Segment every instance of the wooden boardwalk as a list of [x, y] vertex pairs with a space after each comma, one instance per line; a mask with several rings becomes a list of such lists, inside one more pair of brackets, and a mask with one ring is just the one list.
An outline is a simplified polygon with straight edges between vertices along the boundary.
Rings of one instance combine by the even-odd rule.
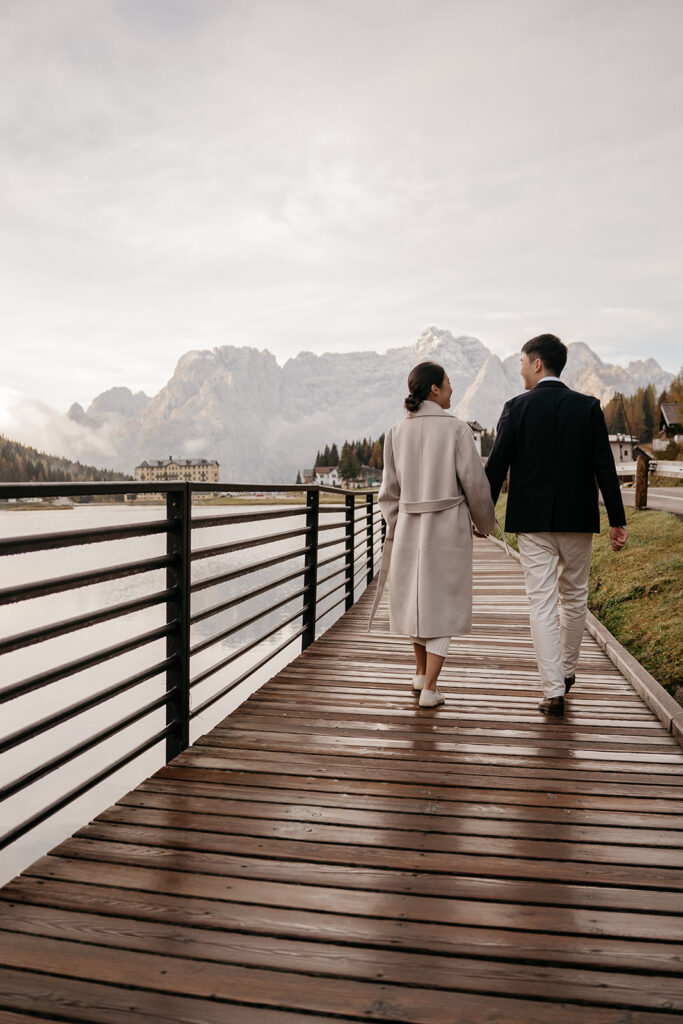
[[435, 1024], [654, 1024], [683, 1020], [683, 753], [587, 633], [565, 721], [546, 720], [534, 710], [539, 697], [520, 567], [487, 541], [476, 545], [475, 632], [455, 642], [441, 678], [448, 702], [436, 710], [420, 709], [409, 683], [412, 664], [406, 640], [389, 635], [385, 602], [372, 637], [364, 633], [371, 591], [320, 640], [194, 746], [0, 891], [0, 1024], [62, 1021], [221, 1024], [307, 1024], [323, 1020], [422, 1022]]

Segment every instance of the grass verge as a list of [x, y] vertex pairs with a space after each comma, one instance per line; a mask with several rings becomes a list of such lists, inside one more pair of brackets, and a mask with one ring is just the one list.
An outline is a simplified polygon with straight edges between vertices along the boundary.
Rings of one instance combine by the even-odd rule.
[[[660, 511], [626, 509], [629, 539], [626, 547], [616, 555], [609, 544], [609, 526], [605, 511], [601, 507], [601, 533], [594, 537], [588, 600], [589, 609], [634, 657], [683, 705], [683, 630], [681, 626], [681, 610], [683, 606], [683, 523], [673, 515]], [[502, 494], [496, 508], [497, 517], [503, 524], [507, 497]], [[515, 534], [506, 534], [507, 542], [518, 551]]]

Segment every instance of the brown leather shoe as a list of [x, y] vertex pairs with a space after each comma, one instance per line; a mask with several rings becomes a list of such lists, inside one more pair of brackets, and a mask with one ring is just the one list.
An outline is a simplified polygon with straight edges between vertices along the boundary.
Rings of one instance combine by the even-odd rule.
[[565, 694], [568, 694], [571, 688], [575, 682], [575, 676], [573, 675], [570, 677], [565, 677], [564, 681], [565, 689]]
[[555, 717], [563, 716], [564, 712], [564, 696], [557, 696], [559, 697], [545, 698], [538, 706], [538, 710], [542, 713], [548, 716]]

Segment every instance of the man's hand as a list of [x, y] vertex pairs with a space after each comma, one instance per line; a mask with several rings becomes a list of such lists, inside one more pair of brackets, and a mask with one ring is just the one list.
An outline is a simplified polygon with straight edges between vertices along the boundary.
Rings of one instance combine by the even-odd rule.
[[474, 536], [480, 538], [485, 538], [489, 535], [480, 533], [472, 523], [472, 531]]
[[610, 540], [613, 551], [617, 552], [625, 546], [628, 536], [627, 528], [622, 526], [620, 527], [610, 527]]

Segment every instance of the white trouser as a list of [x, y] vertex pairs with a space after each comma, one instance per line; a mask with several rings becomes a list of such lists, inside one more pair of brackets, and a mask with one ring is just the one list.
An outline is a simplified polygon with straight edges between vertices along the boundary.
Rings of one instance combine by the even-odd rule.
[[588, 533], [519, 533], [517, 537], [530, 607], [531, 634], [543, 691], [546, 698], [564, 695], [564, 679], [575, 674], [585, 624], [592, 541], [592, 534]]
[[421, 646], [425, 647], [427, 652], [445, 658], [448, 652], [451, 637], [435, 637], [422, 639], [414, 637], [410, 637], [412, 642]]

